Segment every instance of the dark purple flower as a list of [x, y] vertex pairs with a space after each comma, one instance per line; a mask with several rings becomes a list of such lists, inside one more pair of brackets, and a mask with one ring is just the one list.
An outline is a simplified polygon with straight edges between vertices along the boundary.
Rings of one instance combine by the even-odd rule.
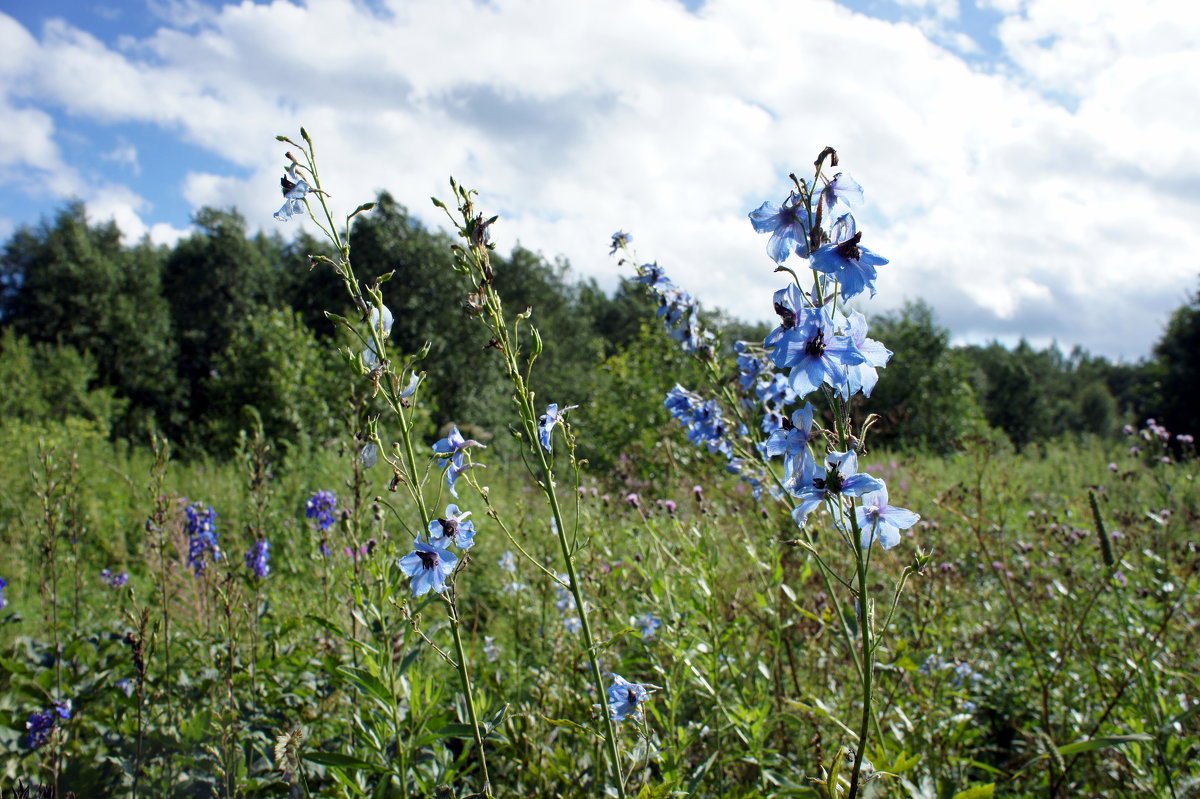
[[259, 538], [252, 546], [245, 556], [246, 565], [252, 572], [256, 578], [263, 579], [269, 574], [269, 542], [265, 539]]

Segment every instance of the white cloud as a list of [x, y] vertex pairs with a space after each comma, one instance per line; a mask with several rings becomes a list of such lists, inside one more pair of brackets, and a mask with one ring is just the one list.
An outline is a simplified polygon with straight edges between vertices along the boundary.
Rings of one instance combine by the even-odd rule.
[[[1132, 357], [1146, 352], [1166, 317], [1193, 283], [1200, 192], [1197, 85], [1178, 76], [1197, 73], [1197, 32], [1168, 18], [1165, 6], [1095, 2], [1080, 21], [1080, 5], [1062, 0], [1021, 0], [999, 30], [1012, 62], [1009, 74], [984, 74], [929, 40], [949, 41], [960, 9], [954, 0], [911, 0], [929, 10], [935, 28], [882, 22], [822, 0], [710, 0], [694, 15], [670, 0], [557, 3], [550, 0], [393, 0], [380, 14], [350, 0], [313, 0], [303, 7], [280, 0], [227, 6], [205, 17], [196, 4], [176, 3], [174, 23], [117, 51], [65, 23], [50, 23], [38, 41], [0, 14], [0, 30], [22, 57], [0, 56], [1, 95], [43, 120], [24, 160], [53, 162], [53, 127], [41, 109], [59, 108], [100, 121], [142, 120], [226, 158], [238, 171], [162, 175], [161, 186], [179, 187], [190, 204], [238, 205], [252, 223], [273, 226], [283, 154], [272, 136], [306, 125], [319, 142], [323, 178], [346, 210], [385, 187], [431, 224], [441, 224], [426, 198], [447, 195], [447, 174], [481, 189], [484, 205], [501, 213], [501, 247], [520, 240], [612, 286], [618, 273], [605, 248], [614, 229], [632, 230], [642, 258], [655, 258], [701, 299], [748, 318], [766, 318], [777, 279], [744, 215], [765, 199], [782, 199], [788, 170], [802, 171], [826, 143], [839, 147], [845, 167], [865, 185], [870, 205], [860, 217], [868, 246], [893, 260], [882, 271], [875, 311], [923, 296], [964, 337], [1028, 335]], [[146, 207], [127, 197], [123, 207], [139, 219]]]
[[101, 159], [126, 166], [133, 175], [140, 175], [140, 167], [137, 148], [128, 142], [122, 141], [117, 147], [106, 153], [101, 154]]

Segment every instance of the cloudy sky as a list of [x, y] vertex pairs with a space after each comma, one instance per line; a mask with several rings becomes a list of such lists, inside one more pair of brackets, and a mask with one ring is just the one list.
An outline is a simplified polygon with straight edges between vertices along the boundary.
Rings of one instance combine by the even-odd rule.
[[1169, 314], [1200, 288], [1200, 19], [1183, 0], [427, 0], [285, 0], [225, 4], [212, 0], [0, 0], [0, 239], [55, 212], [70, 197], [83, 199], [93, 219], [115, 218], [127, 235], [171, 242], [186, 231], [192, 211], [206, 205], [237, 206], [253, 227], [274, 230], [283, 152], [273, 136], [306, 126], [320, 148], [323, 178], [345, 211], [386, 188], [426, 222], [441, 224], [427, 198], [448, 195], [448, 175], [480, 189], [483, 206], [501, 214], [496, 240], [567, 257], [578, 272], [614, 287], [621, 271], [606, 253], [614, 230], [632, 231], [639, 258], [657, 261], [703, 301], [750, 320], [770, 317], [770, 292], [781, 283], [745, 215], [765, 200], [783, 200], [790, 170], [803, 174], [825, 144], [838, 148], [843, 166], [867, 191], [859, 220], [866, 245], [887, 258], [869, 314], [923, 297], [960, 341], [1030, 339], [1132, 360], [1147, 355]]

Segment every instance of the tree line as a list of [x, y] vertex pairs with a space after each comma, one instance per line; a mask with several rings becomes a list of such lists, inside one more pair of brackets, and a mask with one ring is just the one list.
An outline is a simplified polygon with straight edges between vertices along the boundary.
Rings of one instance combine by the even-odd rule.
[[[51, 220], [19, 229], [5, 244], [0, 262], [0, 417], [40, 421], [82, 416], [116, 437], [140, 442], [154, 429], [172, 438], [186, 452], [225, 456], [236, 446], [240, 430], [256, 424], [287, 449], [301, 449], [346, 434], [363, 408], [346, 402], [358, 381], [340, 348], [354, 345], [328, 321], [325, 311], [353, 318], [342, 286], [329, 269], [311, 268], [310, 254], [328, 254], [327, 245], [304, 232], [290, 242], [276, 235], [248, 234], [245, 221], [236, 211], [204, 208], [195, 215], [193, 232], [170, 247], [143, 241], [127, 246], [114, 222], [90, 224], [82, 203], [69, 204]], [[1114, 435], [1122, 425], [1153, 416], [1175, 433], [1198, 430], [1195, 396], [1200, 367], [1200, 300], [1200, 293], [1174, 313], [1151, 356], [1136, 364], [1113, 362], [1077, 349], [1065, 355], [1056, 347], [955, 346], [928, 306], [918, 302], [871, 320], [871, 334], [896, 353], [873, 396], [854, 411], [879, 414], [875, 444], [948, 452], [964, 434], [989, 427], [1002, 432], [1018, 447], [1067, 435]], [[612, 295], [572, 274], [569, 264], [519, 247], [496, 258], [496, 289], [512, 309], [530, 308], [544, 344], [534, 380], [546, 401], [581, 405], [584, 455], [600, 464], [652, 444], [667, 418], [660, 398], [676, 381], [700, 383], [699, 372], [659, 329], [651, 302], [636, 283], [624, 281]], [[359, 217], [350, 241], [357, 271], [364, 280], [394, 270], [384, 295], [395, 319], [390, 344], [405, 354], [430, 344], [424, 398], [431, 435], [444, 423], [470, 424], [493, 434], [504, 430], [510, 417], [508, 393], [497, 362], [465, 308], [465, 291], [452, 267], [449, 237], [427, 229], [385, 192], [374, 210]], [[761, 338], [767, 329], [713, 313], [707, 319], [727, 348], [737, 339]]]

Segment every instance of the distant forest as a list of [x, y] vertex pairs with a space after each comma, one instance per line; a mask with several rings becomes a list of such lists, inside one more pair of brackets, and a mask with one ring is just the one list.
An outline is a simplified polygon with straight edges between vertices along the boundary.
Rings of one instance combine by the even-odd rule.
[[[171, 248], [144, 241], [127, 247], [114, 223], [88, 224], [85, 206], [76, 202], [39, 225], [20, 229], [4, 244], [0, 280], [0, 418], [40, 423], [82, 418], [112, 436], [140, 444], [155, 430], [173, 439], [184, 454], [227, 457], [244, 429], [256, 423], [287, 451], [299, 451], [348, 434], [363, 408], [347, 404], [354, 386], [363, 386], [339, 348], [352, 344], [326, 317], [325, 311], [355, 319], [339, 280], [327, 267], [310, 268], [310, 254], [327, 253], [328, 245], [304, 233], [291, 242], [277, 235], [247, 235], [244, 219], [236, 211], [206, 208], [195, 214], [195, 231]], [[1200, 430], [1200, 299], [1199, 294], [1175, 312], [1149, 359], [1136, 364], [1114, 363], [1086, 352], [999, 345], [954, 347], [928, 306], [918, 302], [871, 320], [871, 335], [896, 353], [871, 399], [856, 401], [855, 413], [880, 415], [872, 434], [876, 446], [949, 452], [963, 436], [990, 428], [1004, 433], [1017, 448], [1066, 436], [1110, 436], [1151, 416], [1175, 433]], [[627, 280], [611, 295], [572, 274], [569, 264], [518, 247], [495, 258], [496, 289], [514, 313], [529, 308], [545, 346], [534, 373], [534, 386], [545, 401], [581, 405], [575, 417], [585, 455], [599, 465], [651, 444], [668, 421], [661, 398], [678, 381], [702, 387], [698, 371], [659, 328], [653, 298]], [[389, 343], [396, 353], [414, 353], [429, 343], [424, 400], [430, 436], [450, 421], [499, 436], [511, 418], [509, 392], [482, 328], [466, 313], [465, 288], [451, 268], [450, 238], [426, 229], [385, 192], [374, 210], [357, 218], [351, 239], [354, 267], [363, 281], [394, 270], [382, 291], [395, 320]], [[712, 312], [706, 321], [727, 349], [738, 339], [760, 340], [768, 330]]]

